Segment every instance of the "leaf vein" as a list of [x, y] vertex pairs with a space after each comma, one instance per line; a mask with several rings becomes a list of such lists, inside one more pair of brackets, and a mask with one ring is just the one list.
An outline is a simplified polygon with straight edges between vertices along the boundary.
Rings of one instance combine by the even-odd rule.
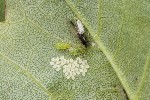
[[4, 59], [8, 60], [9, 63], [14, 65], [14, 67], [16, 70], [21, 72], [25, 75], [30, 79], [31, 79], [33, 83], [37, 85], [41, 90], [43, 90], [44, 93], [50, 97], [48, 98], [52, 98], [52, 93], [49, 92], [42, 84], [42, 82], [41, 84], [39, 80], [38, 82], [38, 79], [25, 69], [21, 67], [20, 68], [20, 64], [19, 66], [16, 62], [9, 58], [5, 55], [0, 52], [0, 57], [1, 55]]

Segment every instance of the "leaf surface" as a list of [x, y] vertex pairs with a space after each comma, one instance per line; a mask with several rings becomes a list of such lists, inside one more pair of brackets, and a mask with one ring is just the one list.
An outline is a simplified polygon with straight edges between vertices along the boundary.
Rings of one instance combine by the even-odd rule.
[[[101, 100], [105, 99], [110, 100], [124, 100], [128, 98], [132, 100], [145, 100], [149, 98], [149, 82], [150, 52], [149, 54], [150, 42], [150, 14], [148, 9], [150, 6], [148, 1], [141, 0], [137, 1], [125, 0], [126, 1], [114, 0], [111, 1], [107, 0], [75, 0], [26, 0], [7, 0], [6, 4], [7, 6], [7, 14], [5, 23], [0, 23], [0, 71], [1, 75], [0, 86], [1, 88], [0, 97], [5, 100], [12, 99], [24, 99], [22, 100], [39, 99], [46, 100], [50, 99], [55, 100], [55, 99], [70, 100]], [[61, 42], [66, 42], [72, 45], [82, 45], [72, 29], [70, 22], [75, 16], [80, 19], [87, 29], [93, 39], [90, 41], [97, 43], [98, 47], [89, 47], [85, 54], [78, 56], [88, 61], [90, 67], [85, 76], [79, 76], [74, 79], [76, 80], [67, 79], [62, 72], [55, 71], [49, 63], [53, 57], [58, 57], [63, 55], [67, 58], [76, 58], [65, 51], [60, 51], [55, 48], [54, 44]]]

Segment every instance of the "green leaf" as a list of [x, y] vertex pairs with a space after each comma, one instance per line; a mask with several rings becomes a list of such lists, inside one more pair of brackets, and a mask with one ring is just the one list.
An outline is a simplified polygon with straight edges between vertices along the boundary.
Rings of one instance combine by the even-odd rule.
[[[150, 2], [145, 0], [137, 0], [139, 1], [127, 0], [123, 1], [119, 0], [64, 0], [6, 0], [7, 11], [5, 23], [0, 23], [0, 98], [3, 100], [10, 100], [8, 99], [17, 100], [21, 99], [24, 100], [36, 99], [45, 100], [51, 99], [52, 100], [93, 100], [124, 100], [128, 99], [135, 100], [147, 100], [150, 98], [149, 94], [150, 82], [150, 41], [150, 11], [149, 13]], [[58, 57], [63, 56], [68, 59], [72, 58], [75, 59], [76, 57], [69, 54], [69, 52], [56, 49], [55, 44], [61, 42], [68, 43], [71, 45], [82, 45], [76, 34], [76, 28], [71, 26], [70, 21], [75, 18], [75, 17], [82, 21], [85, 27], [88, 31], [91, 43], [97, 43], [96, 47], [91, 46], [86, 50], [84, 54], [79, 55], [79, 57], [87, 61], [90, 67], [84, 76], [80, 75], [73, 80], [65, 77], [62, 71], [63, 70], [56, 72], [50, 64], [51, 59], [54, 57]]]
[[1, 22], [5, 20], [5, 0], [0, 0], [0, 22]]

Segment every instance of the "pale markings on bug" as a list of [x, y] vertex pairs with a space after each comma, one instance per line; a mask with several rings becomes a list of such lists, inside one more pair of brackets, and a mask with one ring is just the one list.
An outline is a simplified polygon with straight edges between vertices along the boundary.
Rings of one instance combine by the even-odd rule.
[[77, 20], [77, 24], [78, 32], [79, 34], [83, 34], [85, 32], [84, 29], [82, 22], [79, 20]]

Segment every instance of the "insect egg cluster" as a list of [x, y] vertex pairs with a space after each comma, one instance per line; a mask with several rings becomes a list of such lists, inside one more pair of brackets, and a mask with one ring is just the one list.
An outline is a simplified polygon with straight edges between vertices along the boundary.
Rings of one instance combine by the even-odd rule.
[[89, 66], [87, 62], [87, 60], [82, 60], [81, 58], [77, 57], [75, 60], [71, 59], [65, 59], [64, 56], [59, 57], [53, 58], [52, 57], [50, 64], [51, 66], [52, 64], [52, 66], [56, 71], [60, 71], [62, 69], [64, 74], [67, 79], [71, 79], [69, 78], [75, 79], [76, 76], [81, 74], [81, 75], [85, 76], [85, 72], [86, 74], [88, 67], [89, 69]]

